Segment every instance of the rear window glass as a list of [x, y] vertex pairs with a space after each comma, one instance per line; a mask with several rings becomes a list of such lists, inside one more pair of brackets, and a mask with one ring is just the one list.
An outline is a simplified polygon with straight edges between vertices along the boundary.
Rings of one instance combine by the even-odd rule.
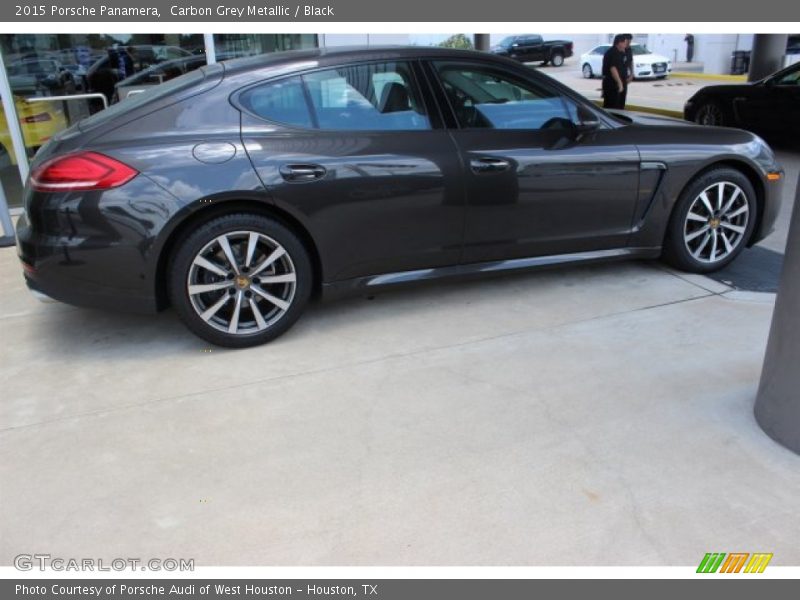
[[305, 97], [302, 80], [298, 75], [249, 89], [240, 95], [239, 100], [244, 108], [264, 119], [297, 127], [312, 128], [313, 124]]
[[[147, 105], [170, 95], [178, 93], [195, 85], [205, 78], [208, 67], [185, 74], [159, 85], [150, 87], [143, 92], [127, 98], [79, 122], [78, 127], [82, 130], [92, 128], [119, 117], [126, 113]], [[212, 66], [217, 70], [222, 67]]]

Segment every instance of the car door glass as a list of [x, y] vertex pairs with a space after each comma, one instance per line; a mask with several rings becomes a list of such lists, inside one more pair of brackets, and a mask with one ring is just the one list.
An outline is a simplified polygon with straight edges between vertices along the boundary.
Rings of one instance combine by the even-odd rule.
[[781, 77], [776, 81], [776, 85], [800, 85], [800, 67], [794, 71], [786, 74]]
[[248, 89], [240, 95], [239, 101], [243, 107], [261, 118], [280, 123], [298, 127], [312, 128], [313, 124], [304, 93], [302, 81], [300, 76], [293, 76]]
[[528, 129], [561, 129], [571, 126], [572, 121], [561, 97], [553, 92], [535, 84], [496, 70], [491, 67], [452, 65], [437, 62], [436, 66], [444, 88], [461, 128]]
[[303, 76], [319, 128], [334, 130], [430, 130], [430, 124], [412, 75], [410, 65], [403, 62], [386, 62], [347, 66], [311, 73]]

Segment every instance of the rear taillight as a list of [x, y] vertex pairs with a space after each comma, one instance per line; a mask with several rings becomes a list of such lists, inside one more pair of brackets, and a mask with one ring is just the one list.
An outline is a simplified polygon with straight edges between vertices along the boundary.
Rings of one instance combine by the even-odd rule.
[[28, 124], [32, 123], [45, 122], [52, 120], [51, 114], [45, 112], [32, 115], [20, 118], [20, 122]]
[[31, 172], [30, 181], [32, 188], [37, 191], [47, 192], [70, 191], [83, 191], [109, 189], [123, 185], [135, 177], [138, 171], [110, 157], [94, 152], [80, 152], [51, 159], [38, 166]]

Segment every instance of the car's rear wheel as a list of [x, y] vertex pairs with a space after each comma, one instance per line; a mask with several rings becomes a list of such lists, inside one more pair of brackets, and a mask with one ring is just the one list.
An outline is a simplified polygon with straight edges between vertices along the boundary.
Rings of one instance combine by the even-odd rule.
[[582, 69], [583, 77], [587, 79], [589, 79], [593, 78], [594, 74], [591, 65], [587, 63], [583, 65]]
[[554, 52], [550, 58], [550, 63], [555, 67], [561, 67], [564, 63], [564, 57], [562, 53], [558, 52]]
[[171, 263], [168, 285], [171, 302], [187, 327], [200, 337], [216, 345], [231, 347], [246, 347], [261, 344], [276, 338], [290, 328], [301, 314], [310, 296], [313, 277], [309, 256], [302, 243], [292, 231], [279, 222], [260, 215], [242, 213], [218, 217], [203, 224], [179, 243]]
[[757, 210], [755, 191], [749, 179], [737, 170], [729, 168], [717, 168], [699, 176], [682, 193], [674, 210], [669, 224], [664, 247], [664, 258], [672, 265], [689, 272], [706, 273], [723, 268], [737, 257], [746, 245], [755, 225]]
[[702, 125], [715, 126], [725, 126], [725, 121], [724, 114], [720, 106], [714, 102], [707, 102], [699, 106], [695, 114], [695, 122]]

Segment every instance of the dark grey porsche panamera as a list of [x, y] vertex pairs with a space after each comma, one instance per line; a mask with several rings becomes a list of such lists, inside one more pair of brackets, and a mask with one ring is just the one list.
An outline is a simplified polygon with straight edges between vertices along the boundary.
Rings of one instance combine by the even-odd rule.
[[25, 191], [25, 213], [18, 223], [18, 248], [28, 286], [42, 294], [77, 305], [152, 312], [171, 304], [192, 331], [215, 344], [242, 347], [271, 340], [293, 325], [314, 293], [328, 297], [421, 280], [625, 257], [663, 258], [679, 268], [700, 273], [721, 268], [771, 231], [779, 207], [782, 170], [761, 138], [741, 130], [705, 127], [665, 118], [609, 114], [562, 85], [512, 60], [480, 53], [429, 48], [354, 48], [273, 54], [204, 67], [97, 114], [54, 137], [35, 157]]

